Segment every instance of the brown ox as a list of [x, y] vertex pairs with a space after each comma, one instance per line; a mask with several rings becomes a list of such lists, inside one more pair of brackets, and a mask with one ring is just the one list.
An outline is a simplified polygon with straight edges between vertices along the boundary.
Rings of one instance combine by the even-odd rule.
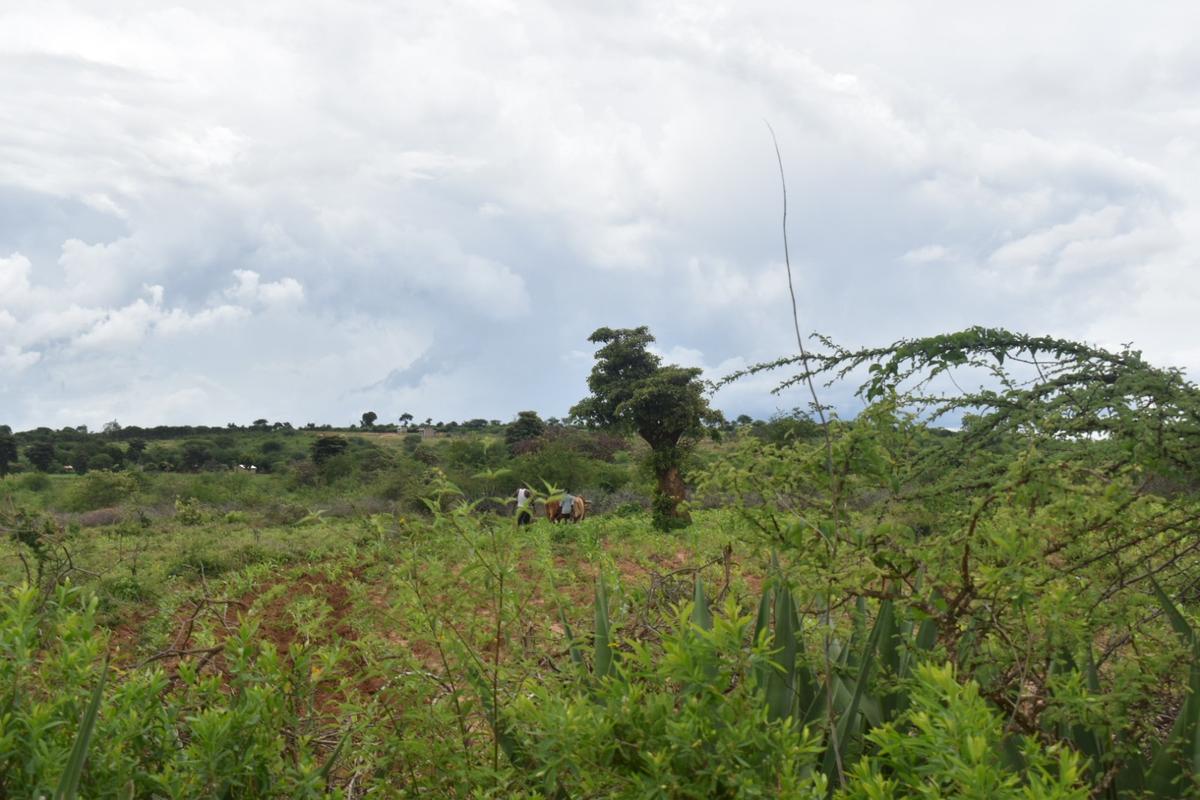
[[581, 521], [584, 517], [586, 513], [586, 501], [580, 496], [575, 496], [572, 508], [572, 512], [569, 516], [562, 513], [560, 500], [550, 500], [546, 502], [545, 507], [547, 518], [552, 522], [566, 521], [575, 522]]

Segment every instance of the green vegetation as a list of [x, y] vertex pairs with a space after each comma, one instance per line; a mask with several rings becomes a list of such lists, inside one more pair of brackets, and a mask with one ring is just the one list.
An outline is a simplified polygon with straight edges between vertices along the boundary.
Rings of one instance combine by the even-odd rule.
[[654, 495], [655, 526], [665, 531], [690, 521], [687, 511], [679, 506], [686, 498], [686, 489], [681, 471], [687, 454], [706, 425], [717, 425], [723, 422], [722, 414], [710, 408], [700, 379], [701, 369], [661, 364], [661, 359], [647, 349], [654, 339], [646, 326], [633, 329], [598, 328], [588, 340], [603, 345], [596, 353], [597, 361], [587, 381], [591, 394], [571, 409], [571, 415], [589, 424], [635, 432], [651, 447], [646, 461], [656, 480]]
[[[865, 373], [862, 413], [821, 426], [802, 413], [723, 426], [719, 442], [695, 438], [677, 473], [690, 482], [689, 526], [662, 532], [654, 526], [659, 477], [638, 466], [654, 450], [625, 429], [568, 427], [526, 411], [506, 429], [483, 419], [435, 430], [291, 430], [262, 421], [248, 429], [11, 433], [18, 453], [0, 487], [0, 795], [8, 797], [520, 797], [1041, 798], [1122, 800], [1200, 796], [1200, 594], [1200, 391], [1176, 372], [1149, 366], [1133, 351], [1112, 353], [1070, 342], [975, 329], [868, 350], [823, 349], [756, 369], [797, 367], [796, 380]], [[579, 524], [516, 526], [508, 496], [517, 485], [587, 494], [595, 512]], [[938, 381], [950, 373], [987, 376], [983, 389], [942, 394]], [[938, 414], [956, 414], [957, 430], [933, 427]], [[84, 453], [91, 469], [59, 471]]]

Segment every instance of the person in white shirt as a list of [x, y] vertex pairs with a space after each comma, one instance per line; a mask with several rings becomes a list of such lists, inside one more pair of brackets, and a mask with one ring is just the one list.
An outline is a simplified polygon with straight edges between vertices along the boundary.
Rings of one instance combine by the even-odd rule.
[[517, 490], [516, 496], [517, 516], [517, 526], [529, 524], [532, 520], [532, 506], [531, 502], [532, 498], [531, 494], [527, 488], [522, 487]]

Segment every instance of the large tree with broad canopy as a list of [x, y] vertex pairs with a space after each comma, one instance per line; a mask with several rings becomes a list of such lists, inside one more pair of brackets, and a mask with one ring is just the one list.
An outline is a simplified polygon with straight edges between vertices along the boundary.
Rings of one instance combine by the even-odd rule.
[[649, 464], [656, 478], [655, 521], [659, 527], [667, 528], [690, 521], [687, 513], [678, 507], [686, 495], [681, 469], [687, 450], [708, 424], [721, 423], [721, 413], [709, 407], [699, 369], [662, 364], [660, 358], [648, 349], [654, 338], [646, 326], [628, 329], [599, 328], [589, 338], [590, 342], [601, 345], [588, 381], [591, 394], [570, 409], [572, 416], [590, 425], [616, 428], [638, 433], [650, 446]]

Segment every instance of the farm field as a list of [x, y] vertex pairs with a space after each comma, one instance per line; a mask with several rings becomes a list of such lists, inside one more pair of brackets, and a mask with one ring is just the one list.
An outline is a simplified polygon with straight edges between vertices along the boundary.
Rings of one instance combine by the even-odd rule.
[[[0, 690], [0, 790], [12, 797], [411, 797], [1156, 798], [1196, 796], [1200, 727], [1200, 661], [1196, 634], [1200, 557], [1195, 386], [1136, 357], [986, 330], [921, 342], [926, 368], [969, 347], [1061, 353], [1047, 379], [957, 401], [985, 410], [956, 429], [933, 427], [910, 410], [921, 399], [877, 388], [902, 369], [886, 359], [862, 392], [874, 401], [852, 421], [793, 415], [723, 424], [666, 460], [618, 430], [517, 419], [504, 428], [419, 436], [357, 431], [236, 430], [18, 432], [19, 452], [108, 466], [51, 474], [21, 462], [0, 484]], [[583, 521], [552, 523], [541, 512], [567, 486], [588, 501]], [[512, 497], [517, 485], [533, 491], [534, 522], [518, 526]], [[686, 474], [686, 500], [667, 496]]]
[[[259, 527], [223, 518], [185, 525], [162, 521], [131, 532], [127, 523], [81, 530], [68, 545], [78, 570], [46, 595], [10, 588], [20, 582], [21, 560], [9, 541], [0, 553], [5, 567], [4, 625], [9, 632], [36, 610], [40, 622], [25, 663], [9, 667], [31, 670], [54, 713], [70, 718], [88, 699], [56, 691], [67, 680], [82, 689], [95, 681], [90, 668], [107, 653], [110, 689], [119, 684], [167, 692], [176, 706], [170, 714], [206, 711], [234, 725], [241, 714], [278, 726], [279, 753], [254, 751], [264, 730], [227, 731], [209, 765], [176, 784], [144, 775], [134, 792], [200, 796], [223, 786], [261, 794], [271, 785], [290, 786], [278, 796], [323, 792], [324, 785], [399, 794], [465, 795], [498, 778], [486, 712], [467, 679], [474, 658], [483, 658], [507, 693], [566, 668], [572, 630], [591, 633], [597, 585], [605, 585], [616, 631], [674, 625], [674, 605], [690, 600], [697, 575], [740, 608], [756, 605], [766, 568], [760, 553], [725, 552], [732, 516], [701, 511], [688, 535], [665, 538], [648, 530], [644, 520], [600, 516], [569, 527], [540, 520], [529, 527], [485, 531], [473, 517], [448, 516], [436, 522], [379, 513], [350, 519], [302, 519], [290, 525]], [[66, 730], [42, 740], [29, 797], [52, 786], [74, 737]], [[265, 707], [210, 707], [252, 683], [283, 690]], [[141, 710], [118, 703], [100, 718], [94, 746], [102, 747]], [[316, 768], [327, 762], [344, 736], [349, 738], [329, 772], [316, 781]], [[6, 770], [9, 792], [16, 791], [15, 773]], [[11, 656], [22, 651], [10, 637]]]

